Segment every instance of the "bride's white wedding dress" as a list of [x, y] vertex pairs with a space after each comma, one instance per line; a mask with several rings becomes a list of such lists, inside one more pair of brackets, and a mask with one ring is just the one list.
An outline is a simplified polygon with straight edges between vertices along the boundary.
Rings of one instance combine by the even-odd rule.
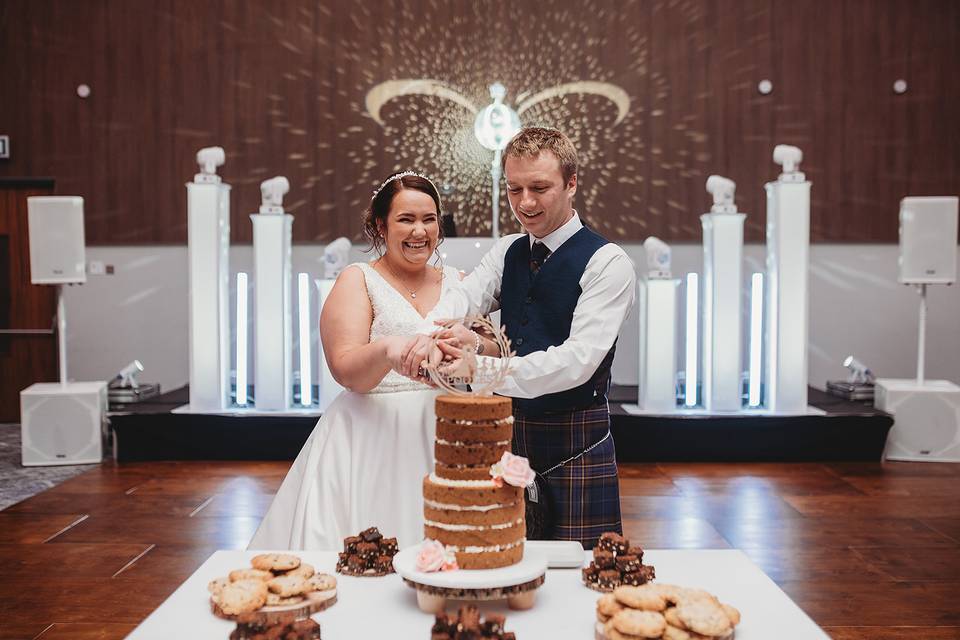
[[[419, 543], [423, 537], [422, 479], [432, 470], [435, 429], [434, 389], [390, 371], [370, 393], [341, 392], [321, 417], [288, 473], [251, 542], [249, 549], [342, 550], [342, 539], [375, 525], [385, 537], [397, 537], [400, 548]], [[373, 311], [370, 342], [385, 336], [414, 334], [426, 321], [409, 301], [367, 263], [354, 264], [363, 271]], [[440, 297], [459, 279], [455, 268], [445, 267]]]

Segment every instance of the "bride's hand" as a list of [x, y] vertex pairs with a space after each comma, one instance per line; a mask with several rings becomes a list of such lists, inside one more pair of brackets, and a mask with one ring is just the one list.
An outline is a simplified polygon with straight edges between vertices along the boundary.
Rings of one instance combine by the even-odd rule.
[[406, 345], [402, 355], [402, 360], [400, 366], [397, 370], [402, 375], [416, 379], [423, 378], [422, 369], [425, 363], [440, 361], [441, 356], [430, 335], [417, 335]]
[[433, 333], [433, 337], [450, 342], [455, 342], [456, 345], [462, 348], [467, 346], [476, 345], [478, 337], [476, 333], [459, 322], [451, 321], [435, 321], [436, 324], [442, 327]]
[[390, 367], [402, 374], [403, 360], [407, 347], [417, 338], [414, 336], [388, 336], [381, 338], [384, 349], [384, 355]]

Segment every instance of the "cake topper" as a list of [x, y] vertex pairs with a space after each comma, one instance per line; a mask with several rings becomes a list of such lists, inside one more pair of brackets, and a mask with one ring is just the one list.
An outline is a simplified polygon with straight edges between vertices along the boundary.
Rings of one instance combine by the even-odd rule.
[[[504, 327], [496, 327], [489, 318], [482, 316], [468, 316], [461, 321], [464, 326], [478, 329], [497, 345], [501, 357], [477, 359], [477, 345], [470, 344], [460, 347], [461, 356], [452, 360], [428, 364], [425, 369], [433, 383], [450, 394], [465, 396], [490, 396], [501, 385], [510, 371], [510, 357], [517, 355], [511, 349], [511, 344]], [[449, 320], [441, 325], [448, 328], [461, 320]], [[469, 384], [469, 390], [459, 388]]]

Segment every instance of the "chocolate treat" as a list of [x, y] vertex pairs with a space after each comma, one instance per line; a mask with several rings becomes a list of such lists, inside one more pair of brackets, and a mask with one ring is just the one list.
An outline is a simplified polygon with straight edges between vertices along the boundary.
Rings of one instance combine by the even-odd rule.
[[641, 563], [636, 556], [628, 555], [624, 555], [616, 557], [615, 564], [617, 569], [622, 573], [637, 571], [640, 567]]
[[586, 582], [596, 582], [599, 573], [599, 569], [593, 561], [589, 566], [582, 569], [582, 579]]
[[366, 567], [366, 563], [363, 558], [356, 554], [349, 556], [348, 561], [348, 567], [350, 571], [358, 573], [364, 571]]
[[649, 580], [643, 571], [635, 571], [633, 572], [624, 572], [621, 576], [621, 584], [626, 585], [639, 586], [648, 582]]
[[502, 632], [505, 621], [504, 615], [490, 614], [485, 620], [481, 618], [479, 609], [474, 605], [462, 605], [457, 614], [440, 613], [436, 615], [435, 622], [431, 629], [431, 640], [515, 640], [515, 634]]
[[654, 566], [650, 565], [642, 565], [639, 570], [639, 571], [646, 579], [648, 581], [655, 579], [655, 570]]
[[601, 569], [611, 569], [615, 567], [615, 556], [610, 551], [594, 551], [594, 561], [597, 567]]
[[375, 543], [380, 541], [383, 537], [382, 535], [376, 527], [371, 527], [361, 532], [360, 537], [366, 542], [371, 543]]
[[638, 546], [630, 546], [627, 550], [626, 555], [634, 555], [642, 562], [644, 552], [642, 548]]
[[375, 560], [373, 564], [374, 569], [379, 572], [389, 572], [392, 570], [393, 562], [392, 556], [388, 555], [380, 555]]
[[364, 542], [357, 545], [357, 555], [361, 557], [366, 562], [372, 562], [377, 557], [379, 549], [375, 543], [369, 542]]
[[363, 541], [360, 536], [351, 536], [344, 539], [344, 551], [350, 554], [357, 553], [357, 545]]
[[599, 571], [598, 581], [598, 585], [603, 588], [614, 588], [620, 585], [620, 572], [614, 569]]
[[391, 556], [396, 554], [398, 547], [398, 543], [396, 538], [383, 538], [380, 542], [380, 548], [381, 552]]
[[600, 537], [597, 544], [597, 548], [617, 554], [625, 554], [629, 546], [627, 540], [622, 536], [615, 532], [605, 532]]

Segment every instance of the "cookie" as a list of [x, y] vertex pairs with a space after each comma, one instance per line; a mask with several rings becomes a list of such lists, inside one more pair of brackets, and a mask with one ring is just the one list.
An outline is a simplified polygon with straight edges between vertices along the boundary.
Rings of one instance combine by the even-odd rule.
[[726, 635], [731, 629], [731, 622], [724, 610], [714, 601], [706, 599], [699, 599], [695, 600], [684, 600], [677, 606], [676, 614], [686, 628], [697, 633], [710, 636], [719, 636]]
[[307, 582], [309, 587], [314, 591], [326, 591], [336, 588], [337, 581], [335, 577], [328, 574], [320, 573], [310, 577]]
[[667, 624], [662, 637], [665, 640], [721, 640], [711, 636], [707, 636], [683, 629]]
[[268, 593], [266, 599], [266, 606], [282, 606], [296, 604], [302, 602], [306, 599], [301, 595], [286, 597], [284, 597], [274, 593]]
[[680, 619], [676, 611], [676, 607], [668, 607], [663, 613], [664, 616], [668, 624], [679, 629], [687, 630], [686, 626]]
[[620, 611], [624, 609], [623, 605], [617, 601], [613, 594], [607, 594], [598, 599], [596, 609], [598, 613], [608, 617], [611, 617]]
[[739, 625], [741, 617], [739, 610], [732, 606], [724, 603], [719, 604], [727, 616], [732, 626]]
[[225, 586], [217, 597], [217, 602], [225, 615], [238, 615], [253, 612], [266, 604], [267, 588], [264, 582], [256, 580], [241, 580]]
[[308, 581], [300, 576], [293, 576], [285, 575], [276, 577], [266, 583], [269, 590], [274, 593], [283, 597], [288, 597], [301, 595], [309, 591]]
[[615, 614], [606, 625], [607, 630], [613, 629], [621, 633], [642, 638], [659, 638], [664, 632], [666, 625], [666, 621], [660, 613], [649, 611], [639, 611], [626, 609]]
[[231, 582], [235, 582], [248, 579], [266, 581], [271, 579], [274, 577], [271, 572], [252, 568], [246, 568], [242, 569], [238, 569], [230, 572], [229, 579]]
[[254, 556], [251, 561], [251, 565], [256, 569], [267, 571], [283, 572], [292, 570], [297, 568], [301, 562], [298, 557], [290, 554], [271, 553]]
[[630, 608], [639, 610], [655, 612], [662, 612], [666, 607], [666, 599], [653, 585], [633, 586], [618, 586], [614, 591], [613, 594], [617, 601]]
[[211, 594], [216, 595], [222, 591], [224, 587], [230, 584], [231, 580], [227, 577], [219, 577], [208, 583], [208, 590]]
[[315, 570], [313, 566], [307, 563], [301, 563], [301, 564], [296, 568], [286, 572], [281, 575], [297, 575], [307, 579], [311, 578], [315, 574]]

